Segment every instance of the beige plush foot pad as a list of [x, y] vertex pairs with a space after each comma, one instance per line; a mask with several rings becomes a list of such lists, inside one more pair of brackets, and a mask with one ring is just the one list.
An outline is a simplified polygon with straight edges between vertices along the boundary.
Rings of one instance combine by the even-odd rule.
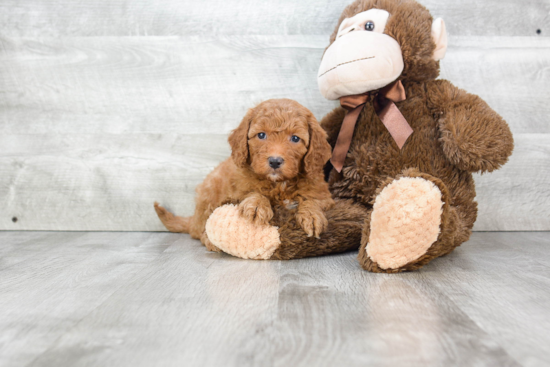
[[440, 230], [441, 218], [443, 205], [441, 190], [432, 182], [419, 177], [403, 177], [386, 186], [375, 200], [371, 217], [369, 242], [366, 248], [367, 255], [383, 269], [395, 269], [405, 265], [424, 255], [433, 243], [437, 240]]
[[229, 204], [218, 208], [213, 212], [207, 221], [206, 226], [206, 232], [210, 241], [217, 247], [223, 251], [234, 256], [246, 259], [269, 259], [280, 244], [280, 239], [277, 227], [267, 225], [263, 226], [259, 226], [252, 223], [239, 215], [238, 207], [234, 205]]

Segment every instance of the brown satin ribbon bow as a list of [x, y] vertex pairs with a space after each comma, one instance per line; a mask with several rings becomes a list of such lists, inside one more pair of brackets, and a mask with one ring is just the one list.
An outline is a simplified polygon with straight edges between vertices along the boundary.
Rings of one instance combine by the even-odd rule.
[[343, 121], [333, 152], [331, 160], [332, 165], [339, 173], [341, 171], [350, 146], [357, 120], [366, 103], [372, 98], [374, 108], [381, 121], [386, 127], [400, 149], [402, 148], [406, 141], [413, 131], [408, 123], [395, 104], [406, 99], [405, 89], [400, 81], [396, 81], [380, 90], [376, 93], [369, 93], [340, 97], [340, 105], [348, 111]]

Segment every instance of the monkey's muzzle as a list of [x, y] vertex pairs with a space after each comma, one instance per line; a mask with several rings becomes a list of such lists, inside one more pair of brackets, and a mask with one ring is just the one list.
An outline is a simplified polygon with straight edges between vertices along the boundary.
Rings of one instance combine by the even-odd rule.
[[349, 33], [338, 38], [326, 51], [321, 62], [318, 75], [318, 85], [323, 96], [330, 100], [335, 100], [345, 96], [360, 94], [382, 88], [394, 81], [401, 75], [404, 65], [400, 46], [394, 38], [382, 33], [359, 31]]

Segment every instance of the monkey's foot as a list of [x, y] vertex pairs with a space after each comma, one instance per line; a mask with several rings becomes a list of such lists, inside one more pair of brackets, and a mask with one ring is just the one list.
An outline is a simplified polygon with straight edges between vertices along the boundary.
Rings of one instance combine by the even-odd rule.
[[281, 243], [277, 227], [266, 225], [258, 225], [254, 224], [239, 214], [239, 208], [235, 205], [229, 204], [218, 208], [212, 213], [206, 223], [206, 232], [209, 239], [215, 246], [224, 252], [234, 256], [246, 259], [269, 259]]
[[433, 182], [421, 177], [402, 177], [393, 181], [382, 190], [376, 198], [370, 220], [370, 231], [367, 231], [369, 237], [361, 239], [363, 243], [360, 249], [359, 260], [363, 268], [377, 272], [395, 272], [407, 270], [424, 256], [439, 237], [444, 204], [440, 189]]

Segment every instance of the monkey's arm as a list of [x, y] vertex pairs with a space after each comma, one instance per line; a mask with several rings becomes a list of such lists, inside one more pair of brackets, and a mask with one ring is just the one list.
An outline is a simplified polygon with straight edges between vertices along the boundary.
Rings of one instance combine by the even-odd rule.
[[321, 127], [326, 131], [328, 136], [327, 138], [330, 145], [334, 148], [343, 120], [345, 116], [346, 112], [342, 107], [337, 107], [327, 114], [323, 118], [320, 123]]
[[436, 80], [426, 84], [426, 89], [428, 105], [439, 125], [440, 137], [444, 153], [451, 162], [461, 169], [473, 172], [491, 172], [506, 163], [513, 150], [513, 138], [507, 123], [479, 97], [468, 93], [456, 87], [446, 80]]

